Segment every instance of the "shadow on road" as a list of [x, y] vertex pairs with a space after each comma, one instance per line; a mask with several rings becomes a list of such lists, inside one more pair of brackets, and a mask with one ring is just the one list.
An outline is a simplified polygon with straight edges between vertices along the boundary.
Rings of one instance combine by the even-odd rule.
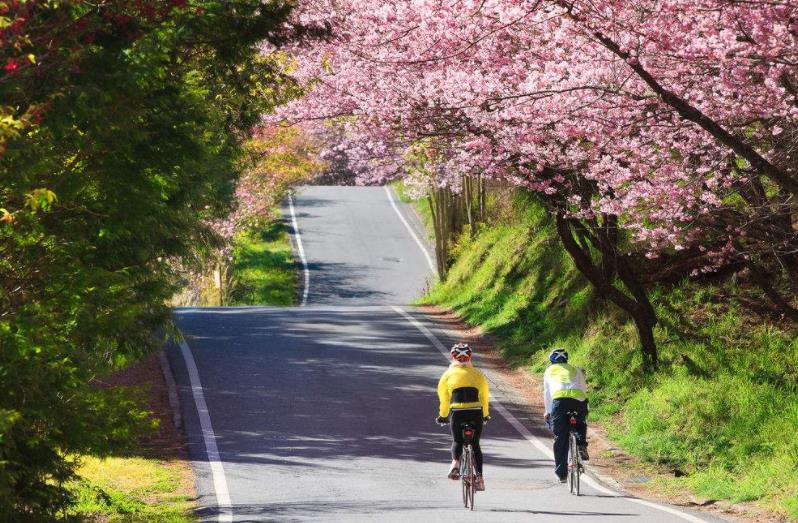
[[[287, 502], [256, 504], [236, 504], [232, 508], [238, 522], [249, 521], [267, 522], [271, 517], [275, 521], [290, 521], [294, 518], [304, 520], [315, 517], [320, 518], [324, 517], [331, 518], [340, 517], [371, 516], [384, 519], [390, 517], [392, 512], [401, 512], [404, 517], [412, 517], [414, 512], [422, 513], [426, 516], [441, 510], [441, 515], [450, 514], [446, 501], [438, 504], [424, 503], [414, 503], [413, 500], [398, 499], [396, 500], [378, 501], [372, 500], [331, 502], [327, 501]], [[576, 510], [549, 511], [545, 510], [523, 510], [486, 508], [476, 510], [476, 516], [479, 512], [493, 514], [522, 514], [551, 516], [614, 517], [638, 517], [640, 513], [626, 512], [584, 511]], [[214, 506], [198, 510], [197, 515], [204, 521], [215, 521], [221, 512]]]
[[[203, 372], [203, 387], [213, 415], [216, 437], [224, 462], [334, 470], [350, 466], [351, 459], [360, 457], [445, 463], [448, 458], [449, 428], [438, 427], [432, 422], [437, 413], [436, 378], [447, 367], [444, 359], [435, 350], [418, 350], [421, 343], [417, 332], [404, 327], [394, 312], [385, 310], [327, 311], [315, 310], [239, 309], [240, 314], [181, 313], [180, 322]], [[484, 431], [486, 465], [525, 469], [552, 466], [548, 460], [525, 459], [506, 454], [505, 447], [522, 439], [511, 425], [497, 418]]]
[[337, 305], [343, 300], [357, 299], [372, 304], [380, 304], [392, 301], [392, 295], [369, 286], [366, 277], [373, 278], [375, 273], [386, 272], [379, 267], [360, 265], [350, 263], [310, 262], [307, 266], [310, 272], [311, 284], [309, 294], [309, 303], [316, 305]]

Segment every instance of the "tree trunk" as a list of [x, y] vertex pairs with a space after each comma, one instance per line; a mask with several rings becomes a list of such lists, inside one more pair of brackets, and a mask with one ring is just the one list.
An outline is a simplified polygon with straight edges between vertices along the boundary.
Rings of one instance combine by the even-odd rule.
[[[428, 193], [430, 209], [434, 228], [437, 263], [440, 278], [444, 279], [448, 270], [449, 253], [451, 244], [456, 241], [466, 225], [468, 225], [471, 238], [475, 237], [479, 221], [475, 211], [475, 200], [482, 206], [484, 201], [484, 195], [475, 194], [474, 181], [468, 177], [464, 177], [462, 183], [462, 191], [458, 194], [445, 187], [437, 187], [431, 186]], [[477, 193], [482, 189], [477, 188]]]
[[[574, 219], [569, 219], [559, 214], [556, 216], [557, 230], [564, 247], [573, 260], [576, 267], [594, 286], [602, 297], [608, 299], [630, 315], [635, 323], [640, 341], [643, 361], [643, 370], [648, 372], [655, 369], [658, 363], [658, 353], [653, 333], [653, 329], [657, 322], [656, 314], [645, 289], [629, 265], [629, 261], [617, 255], [616, 247], [611, 242], [613, 236], [605, 237], [601, 225], [592, 231], [587, 230], [585, 225]], [[593, 262], [588, 243], [592, 243], [602, 255], [602, 260], [608, 257], [613, 258], [618, 271], [618, 275], [623, 283], [632, 294], [632, 298], [614, 286], [612, 278], [608, 278], [606, 273], [601, 266], [596, 266]], [[582, 239], [581, 246], [574, 237], [574, 228]]]
[[484, 222], [485, 218], [485, 189], [484, 180], [481, 174], [478, 174], [478, 196], [479, 202], [478, 206], [479, 210], [479, 220]]
[[[757, 229], [753, 237], [756, 242], [765, 242], [765, 248], [757, 248], [759, 255], [767, 259], [772, 257], [785, 273], [792, 292], [798, 292], [798, 247], [793, 222], [791, 196], [786, 196], [782, 191], [772, 196], [768, 194], [759, 176], [752, 173], [748, 183], [739, 191], [751, 208], [751, 214], [764, 213], [760, 218], [750, 218], [761, 223], [761, 227]], [[734, 245], [739, 252], [751, 254], [742, 241], [738, 240]]]
[[446, 275], [446, 269], [448, 254], [446, 247], [445, 204], [443, 201], [444, 196], [439, 188], [431, 187], [429, 193], [429, 203], [432, 217], [436, 257], [436, 262], [439, 278], [444, 281]]
[[647, 371], [656, 369], [658, 365], [658, 354], [653, 332], [656, 320], [655, 319], [653, 324], [647, 314], [636, 314], [631, 314], [638, 332], [643, 360], [643, 369]]
[[616, 247], [618, 239], [618, 230], [617, 217], [604, 214], [603, 219], [603, 224], [600, 238], [606, 245], [602, 247], [602, 252], [612, 253], [611, 256], [602, 256], [601, 270], [605, 278], [609, 281], [618, 273], [618, 264]]
[[746, 260], [745, 264], [757, 285], [761, 288], [775, 306], [779, 312], [794, 322], [798, 322], [798, 310], [789, 303], [772, 285], [772, 276], [762, 267], [750, 260]]
[[463, 198], [466, 209], [466, 216], [469, 229], [470, 238], [473, 240], [476, 235], [476, 219], [474, 211], [474, 200], [473, 181], [471, 177], [467, 176], [463, 176]]

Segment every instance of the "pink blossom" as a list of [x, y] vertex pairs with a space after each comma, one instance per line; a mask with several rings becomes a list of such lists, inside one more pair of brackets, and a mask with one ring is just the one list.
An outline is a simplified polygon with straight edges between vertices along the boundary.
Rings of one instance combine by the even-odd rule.
[[[651, 255], [704, 242], [711, 231], [693, 224], [707, 223], [742, 179], [736, 154], [702, 127], [680, 115], [638, 74], [641, 67], [665, 89], [756, 149], [796, 124], [795, 98], [784, 89], [782, 78], [795, 72], [784, 65], [798, 61], [798, 41], [795, 30], [798, 7], [757, 0], [745, 3], [710, 0], [575, 1], [567, 3], [527, 0], [495, 0], [452, 3], [409, 0], [388, 3], [374, 0], [301, 0], [294, 15], [300, 23], [331, 27], [331, 37], [289, 49], [295, 78], [307, 87], [308, 95], [285, 106], [265, 120], [300, 122], [333, 149], [345, 151], [361, 183], [372, 184], [402, 176], [419, 193], [431, 185], [458, 189], [464, 175], [478, 174], [535, 191], [553, 200], [564, 197], [576, 217], [602, 212], [618, 215], [623, 225]], [[546, 179], [548, 170], [575, 172], [595, 185], [599, 194], [593, 201], [582, 201], [560, 174]], [[734, 253], [726, 248], [707, 254], [710, 267]]]

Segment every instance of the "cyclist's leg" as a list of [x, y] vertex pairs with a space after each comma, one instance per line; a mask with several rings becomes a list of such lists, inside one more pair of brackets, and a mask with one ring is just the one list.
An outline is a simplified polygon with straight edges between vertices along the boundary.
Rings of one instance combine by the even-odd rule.
[[462, 411], [454, 410], [451, 412], [450, 425], [453, 441], [451, 449], [452, 457], [453, 460], [459, 461], [463, 450], [463, 443], [461, 427], [464, 420], [463, 419]]
[[561, 479], [567, 477], [567, 464], [569, 429], [569, 418], [565, 415], [566, 409], [562, 400], [555, 399], [552, 403], [551, 423], [554, 436], [554, 446], [555, 470], [556, 475]]
[[450, 426], [452, 437], [452, 443], [451, 450], [452, 460], [447, 477], [452, 480], [456, 480], [459, 479], [461, 462], [460, 461], [463, 451], [463, 444], [462, 433], [460, 429], [461, 421], [457, 411], [451, 411]]
[[586, 435], [587, 429], [587, 422], [588, 406], [587, 401], [581, 401], [575, 400], [576, 407], [575, 409], [578, 413], [576, 431], [576, 435], [579, 447], [586, 448], [588, 444]]
[[483, 457], [481, 449], [479, 445], [478, 439], [475, 439], [473, 445], [474, 454], [475, 458], [476, 470], [479, 475], [481, 475], [483, 471]]
[[576, 431], [577, 445], [578, 443], [580, 457], [584, 461], [588, 461], [590, 458], [587, 448], [588, 444], [586, 432], [587, 432], [587, 418], [588, 408], [587, 401], [578, 401], [577, 411], [578, 413]]
[[482, 411], [479, 409], [475, 411], [472, 411], [468, 420], [474, 425], [475, 431], [472, 441], [472, 447], [474, 452], [476, 472], [480, 475], [482, 474], [483, 466], [483, 457], [480, 444], [481, 433], [483, 426]]

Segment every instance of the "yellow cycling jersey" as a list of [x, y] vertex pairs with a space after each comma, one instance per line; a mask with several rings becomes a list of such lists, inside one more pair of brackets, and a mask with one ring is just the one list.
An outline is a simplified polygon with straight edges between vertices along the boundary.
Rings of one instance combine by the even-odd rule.
[[481, 406], [483, 416], [489, 416], [489, 388], [488, 381], [482, 373], [472, 366], [452, 364], [440, 378], [438, 386], [438, 396], [440, 401], [439, 416], [448, 417], [451, 409], [477, 408]]

